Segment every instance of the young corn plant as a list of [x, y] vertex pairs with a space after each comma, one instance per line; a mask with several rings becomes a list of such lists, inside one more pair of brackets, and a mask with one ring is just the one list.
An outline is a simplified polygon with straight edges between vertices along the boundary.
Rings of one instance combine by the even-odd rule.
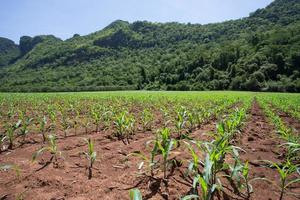
[[28, 116], [24, 116], [20, 127], [20, 135], [21, 135], [23, 139], [22, 140], [23, 143], [25, 143], [26, 137], [29, 131], [28, 128], [31, 123], [33, 120], [33, 118], [29, 118]]
[[242, 124], [242, 123], [246, 116], [246, 112], [245, 109], [241, 108], [243, 109], [236, 109], [234, 113], [230, 116], [228, 117], [231, 119], [225, 120], [226, 124], [227, 130], [229, 133], [233, 133], [235, 131], [239, 129]]
[[152, 129], [152, 124], [153, 118], [154, 118], [152, 113], [147, 109], [144, 109], [141, 116], [141, 120], [143, 128], [143, 131], [150, 130]]
[[220, 177], [217, 175], [221, 172], [228, 169], [228, 165], [225, 161], [225, 157], [227, 153], [231, 153], [235, 147], [230, 145], [225, 137], [221, 137], [209, 143], [204, 143], [204, 150], [206, 151], [206, 155], [205, 160], [203, 164], [204, 168], [203, 172], [195, 177], [193, 183], [194, 189], [198, 185], [200, 186], [202, 193], [202, 200], [212, 200], [214, 197], [216, 191], [222, 189], [222, 183]]
[[[191, 141], [191, 143], [185, 142], [185, 143], [191, 154], [192, 158], [188, 167], [187, 174], [194, 176], [193, 185], [193, 194], [198, 195], [197, 187], [200, 186], [202, 192], [201, 199], [212, 199], [216, 190], [222, 188], [222, 184], [218, 175], [219, 173], [228, 169], [228, 167], [236, 172], [227, 176], [233, 179], [233, 177], [239, 180], [238, 184], [241, 183], [240, 179], [244, 178], [247, 187], [247, 191], [250, 191], [251, 186], [248, 181], [248, 165], [243, 166], [235, 164], [234, 167], [230, 168], [231, 166], [225, 162], [224, 158], [226, 153], [231, 153], [238, 156], [237, 150], [233, 146], [229, 146], [227, 141], [220, 138], [210, 143], [203, 142], [197, 141]], [[201, 159], [197, 153], [202, 151], [206, 152], [206, 157], [203, 163]], [[196, 151], [191, 144], [194, 144], [198, 149], [200, 151]], [[193, 195], [184, 197], [187, 199], [190, 197], [197, 198]], [[204, 168], [203, 172], [200, 171], [200, 166], [203, 166]], [[243, 172], [243, 175], [239, 174], [239, 172]]]
[[169, 110], [165, 107], [161, 107], [160, 110], [163, 115], [164, 125], [166, 128], [170, 122], [170, 114]]
[[211, 108], [207, 108], [209, 109], [202, 107], [200, 107], [198, 112], [198, 116], [197, 118], [198, 124], [205, 123], [203, 122], [208, 122], [212, 117], [214, 113], [214, 110]]
[[168, 165], [173, 161], [169, 159], [169, 157], [170, 153], [174, 146], [177, 145], [177, 141], [176, 140], [171, 138], [170, 129], [166, 128], [165, 128], [160, 131], [159, 132], [159, 137], [157, 141], [154, 143], [156, 144], [158, 149], [163, 158], [162, 167], [163, 165], [163, 174], [164, 174], [163, 178], [166, 179], [167, 177], [167, 175]]
[[56, 131], [56, 127], [57, 115], [55, 110], [52, 106], [48, 106], [48, 113], [51, 123], [50, 122], [50, 127], [49, 129], [54, 131], [54, 132]]
[[133, 134], [134, 126], [135, 121], [133, 116], [130, 115], [125, 111], [122, 112], [116, 115], [114, 122], [116, 128], [116, 132], [113, 134], [117, 137], [123, 141], [126, 145], [130, 143], [130, 136]]
[[113, 116], [113, 112], [109, 110], [104, 112], [103, 111], [102, 117], [104, 128], [105, 130], [109, 128], [111, 125], [111, 121]]
[[[280, 176], [280, 184], [278, 187], [280, 190], [280, 195], [279, 200], [283, 200], [286, 193], [287, 188], [293, 184], [299, 183], [300, 181], [300, 165], [298, 164], [294, 164], [288, 160], [281, 166], [280, 164], [266, 160], [264, 162], [268, 163], [269, 165], [269, 167], [274, 168], [276, 169]], [[296, 178], [290, 178], [291, 174], [292, 176], [294, 174], [298, 174], [298, 177]], [[276, 183], [270, 180], [266, 179], [269, 183], [270, 182], [275, 185], [277, 185]]]
[[220, 186], [217, 182], [216, 177], [216, 172], [214, 168], [215, 163], [211, 160], [209, 155], [207, 155], [205, 161], [204, 166], [204, 170], [202, 174], [198, 174], [194, 179], [193, 181], [193, 185], [194, 191], [198, 191], [196, 189], [198, 185], [200, 186], [201, 190], [201, 196], [203, 200], [209, 200], [213, 199], [215, 192]]
[[[140, 152], [136, 152], [129, 155], [133, 155], [142, 158], [143, 161], [140, 163], [138, 169], [141, 170], [144, 166], [146, 161], [146, 174], [149, 170], [150, 172], [150, 177], [154, 178], [154, 174], [155, 174], [154, 170], [159, 168], [160, 167], [162, 168], [163, 174], [163, 179], [167, 179], [167, 172], [169, 164], [171, 164], [173, 160], [169, 158], [170, 154], [173, 149], [177, 145], [177, 141], [176, 140], [171, 138], [170, 129], [166, 128], [156, 132], [156, 138], [153, 140], [151, 140], [146, 143], [147, 147], [151, 144], [153, 145], [152, 149], [150, 153], [150, 156], [148, 157], [144, 154]], [[159, 162], [159, 160], [154, 159], [159, 155], [163, 156], [162, 157], [162, 162]]]
[[[229, 165], [229, 170], [231, 171], [230, 175], [226, 176], [233, 182], [234, 181], [239, 190], [246, 190], [245, 200], [246, 199], [250, 199], [251, 193], [253, 192], [253, 188], [250, 182], [258, 179], [259, 178], [249, 180], [249, 166], [248, 161], [244, 163], [240, 160], [239, 155], [237, 151], [233, 151], [235, 152], [233, 157], [235, 161], [233, 165]], [[239, 191], [236, 192], [240, 193]]]
[[53, 164], [57, 162], [58, 156], [61, 156], [61, 151], [59, 151], [57, 147], [56, 136], [51, 134], [49, 135], [48, 136], [48, 146], [44, 147], [43, 147], [34, 153], [32, 157], [32, 161], [36, 161], [36, 160], [38, 157], [39, 156], [45, 152], [49, 152], [51, 155], [50, 162], [52, 162], [54, 158], [54, 160]]
[[88, 129], [90, 124], [90, 120], [88, 116], [85, 117], [81, 120], [80, 121], [81, 125], [83, 126], [85, 130], [85, 134], [88, 134]]
[[112, 119], [113, 121], [114, 113], [115, 108], [113, 106], [109, 105], [102, 105], [100, 109], [101, 120], [103, 125], [103, 130], [107, 130], [111, 125]]
[[3, 143], [5, 142], [3, 141], [8, 141], [8, 149], [12, 150], [13, 148], [13, 146], [15, 138], [15, 131], [19, 128], [21, 124], [21, 120], [18, 120], [18, 122], [14, 124], [7, 124], [5, 135], [2, 139]]
[[66, 113], [64, 112], [62, 112], [61, 121], [61, 125], [63, 129], [64, 135], [64, 137], [67, 137], [67, 134], [68, 130], [71, 126]]
[[46, 131], [47, 119], [45, 115], [41, 118], [38, 118], [39, 127], [39, 131], [42, 136], [43, 142], [44, 144], [46, 141], [46, 137], [45, 133], [46, 135]]
[[[157, 155], [158, 150], [158, 146], [156, 145], [154, 145], [150, 153], [150, 155], [149, 157], [146, 155], [139, 151], [137, 151], [128, 155], [129, 156], [135, 156], [140, 158], [144, 161], [140, 162], [140, 163], [138, 167], [138, 170], [142, 170], [144, 167], [145, 165], [146, 170], [143, 172], [141, 173], [152, 178], [154, 178], [154, 171], [156, 168], [158, 162], [155, 160], [155, 156]], [[147, 147], [148, 147], [150, 143], [154, 142], [155, 140], [152, 140], [147, 142]], [[148, 171], [149, 173], [151, 175], [148, 175]], [[159, 139], [155, 139], [157, 140]]]
[[92, 107], [91, 112], [91, 117], [93, 121], [93, 124], [96, 126], [96, 130], [94, 131], [98, 132], [99, 131], [99, 127], [101, 118], [101, 115], [99, 111], [96, 107]]
[[92, 171], [94, 162], [96, 161], [97, 153], [94, 149], [94, 141], [93, 141], [89, 138], [90, 139], [85, 139], [86, 142], [88, 147], [88, 151], [86, 152], [84, 152], [88, 161], [88, 179], [91, 179], [92, 177]]
[[181, 107], [177, 112], [177, 116], [175, 121], [175, 125], [179, 140], [182, 136], [183, 132], [184, 131], [187, 120], [187, 112], [185, 108], [183, 107]]
[[200, 123], [199, 121], [197, 122], [197, 119], [199, 119], [195, 111], [191, 111], [193, 112], [187, 112], [187, 120], [188, 128], [188, 132], [192, 132], [192, 131], [195, 127], [198, 122], [199, 125]]
[[[205, 158], [204, 162], [201, 161], [191, 146], [188, 146], [193, 158], [193, 160], [189, 167], [189, 171], [194, 175], [193, 186], [194, 191], [197, 196], [197, 187], [199, 186], [201, 189], [201, 198], [204, 200], [210, 200], [214, 198], [216, 191], [222, 189], [222, 184], [219, 173], [227, 170], [229, 165], [225, 161], [225, 156], [230, 153], [231, 154], [239, 148], [230, 145], [229, 140], [229, 134], [225, 131], [224, 124], [222, 125], [219, 124], [217, 127], [217, 132], [211, 135], [215, 138], [210, 142], [197, 142], [193, 141], [193, 143], [197, 144], [197, 147], [205, 153]], [[203, 172], [199, 172], [198, 166], [200, 162], [204, 167]]]
[[200, 160], [200, 159], [197, 154], [195, 150], [194, 149], [191, 145], [187, 143], [189, 145], [187, 146], [191, 154], [192, 158], [188, 167], [188, 171], [186, 172], [190, 173], [195, 176], [195, 175], [200, 174], [199, 166]]

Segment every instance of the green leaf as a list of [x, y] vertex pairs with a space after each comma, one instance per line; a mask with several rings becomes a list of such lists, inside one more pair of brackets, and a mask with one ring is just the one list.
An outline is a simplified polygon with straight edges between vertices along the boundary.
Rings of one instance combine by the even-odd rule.
[[199, 174], [193, 178], [193, 188], [195, 189], [197, 186], [198, 181], [199, 183], [200, 175]]
[[142, 196], [141, 192], [137, 189], [131, 189], [129, 193], [131, 194], [129, 194], [130, 196], [130, 200], [142, 200]]
[[207, 194], [208, 189], [208, 185], [204, 179], [200, 176], [199, 177], [199, 183], [200, 183], [203, 194]]

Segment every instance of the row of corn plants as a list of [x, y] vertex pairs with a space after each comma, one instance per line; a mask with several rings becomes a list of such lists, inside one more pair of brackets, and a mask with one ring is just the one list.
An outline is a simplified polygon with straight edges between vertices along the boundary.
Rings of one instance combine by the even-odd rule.
[[[187, 175], [193, 179], [193, 193], [183, 198], [184, 199], [198, 199], [209, 200], [213, 199], [217, 192], [223, 191], [223, 185], [222, 181], [227, 178], [238, 187], [239, 191], [236, 191], [247, 198], [249, 198], [252, 189], [248, 175], [249, 171], [248, 163], [242, 161], [239, 157], [239, 151], [243, 151], [238, 147], [233, 145], [233, 139], [237, 133], [238, 135], [243, 122], [246, 118], [246, 108], [236, 109], [236, 110], [217, 123], [215, 132], [211, 133], [212, 141], [201, 141], [193, 140], [186, 142], [187, 148], [189, 149], [192, 158], [188, 167]], [[246, 195], [240, 191], [245, 188], [246, 190]], [[233, 160], [233, 161], [226, 159], [229, 155]]]
[[268, 118], [274, 125], [279, 136], [279, 137], [285, 141], [284, 145], [286, 146], [288, 151], [287, 154], [287, 158], [293, 160], [299, 158], [300, 152], [299, 146], [300, 140], [300, 136], [295, 133], [292, 128], [287, 126], [279, 116], [274, 112], [270, 106], [269, 106], [267, 101], [262, 100], [261, 103], [262, 108], [264, 112]]
[[260, 100], [261, 106], [268, 119], [274, 124], [277, 133], [280, 138], [284, 140], [284, 142], [281, 146], [286, 148], [287, 152], [285, 156], [285, 160], [281, 163], [272, 162], [267, 160], [263, 160], [270, 168], [274, 168], [278, 173], [280, 178], [280, 182], [279, 184], [271, 180], [265, 180], [278, 187], [280, 191], [280, 200], [284, 199], [286, 193], [293, 195], [300, 196], [299, 194], [295, 194], [287, 191], [288, 188], [295, 184], [300, 182], [300, 166], [299, 162], [300, 154], [300, 136], [294, 133], [292, 128], [288, 127], [283, 121], [269, 105], [269, 100], [262, 98]]

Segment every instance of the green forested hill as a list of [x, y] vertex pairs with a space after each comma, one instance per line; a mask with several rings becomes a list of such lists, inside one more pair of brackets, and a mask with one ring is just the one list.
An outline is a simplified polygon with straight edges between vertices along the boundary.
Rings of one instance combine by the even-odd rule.
[[165, 23], [154, 23], [142, 21], [131, 23], [119, 20], [112, 23], [102, 30], [86, 36], [80, 36], [76, 34], [70, 39], [63, 41], [53, 36], [37, 36], [33, 38], [25, 36], [20, 39], [20, 44], [12, 56], [2, 50], [2, 40], [0, 40], [0, 91], [65, 91], [98, 90], [141, 89], [184, 90], [226, 90], [281, 91], [300, 92], [300, 0], [276, 0], [266, 8], [258, 10], [252, 13], [246, 18], [205, 25], [195, 24]]
[[20, 52], [18, 46], [12, 41], [8, 39], [1, 37], [0, 38], [0, 68], [3, 66], [9, 65], [12, 62], [20, 55]]

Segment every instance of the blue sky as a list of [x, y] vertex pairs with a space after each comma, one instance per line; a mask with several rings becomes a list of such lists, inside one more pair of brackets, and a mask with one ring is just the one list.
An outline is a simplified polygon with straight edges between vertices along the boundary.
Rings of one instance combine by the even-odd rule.
[[19, 41], [19, 36], [26, 35], [32, 36], [44, 34], [52, 34], [63, 39], [66, 39], [77, 33], [84, 35], [94, 32], [103, 28], [113, 21], [119, 19], [125, 20], [131, 22], [139, 20], [145, 20], [155, 22], [178, 22], [187, 23], [187, 22], [204, 24], [246, 17], [252, 12], [259, 8], [263, 8], [273, 0], [0, 0], [0, 36], [9, 38], [17, 42]]

